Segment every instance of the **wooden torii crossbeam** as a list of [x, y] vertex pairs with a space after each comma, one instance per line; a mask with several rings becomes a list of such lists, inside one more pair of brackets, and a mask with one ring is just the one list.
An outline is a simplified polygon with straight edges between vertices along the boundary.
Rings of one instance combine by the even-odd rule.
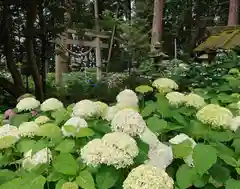
[[[77, 34], [76, 30], [70, 29], [69, 29], [61, 35], [56, 41], [56, 43], [58, 46], [56, 50], [58, 53], [55, 57], [55, 63], [56, 79], [56, 83], [57, 85], [61, 85], [62, 81], [62, 76], [64, 64], [66, 65], [64, 66], [68, 66], [68, 53], [66, 50], [68, 45], [77, 45], [81, 47], [90, 47], [95, 48], [96, 52], [96, 60], [97, 70], [98, 74], [100, 71], [100, 76], [96, 79], [101, 79], [101, 67], [102, 65], [101, 56], [97, 55], [101, 49], [101, 48], [108, 48], [109, 46], [108, 44], [101, 42], [101, 38], [105, 39], [110, 38], [109, 36], [102, 32], [98, 33], [95, 32], [90, 30], [86, 30], [85, 35], [91, 37], [92, 37], [96, 38], [91, 41], [81, 40], [70, 39], [68, 38], [69, 34]], [[98, 49], [97, 39], [99, 39], [99, 47], [100, 49]]]
[[[60, 39], [57, 40], [57, 44], [59, 44], [58, 46], [63, 47], [64, 51], [56, 56], [55, 59], [56, 81], [56, 85], [61, 85], [62, 81], [62, 75], [63, 71], [61, 63], [62, 63], [68, 66], [67, 62], [64, 59], [64, 57], [68, 57], [68, 51], [66, 51], [68, 44], [84, 46], [88, 46], [94, 48], [95, 48], [96, 61], [97, 73], [97, 80], [100, 80], [102, 76], [102, 71], [101, 66], [102, 68], [101, 53], [101, 48], [108, 48], [108, 45], [101, 42], [101, 38], [108, 38], [108, 37], [101, 33], [100, 30], [99, 20], [98, 5], [98, 0], [95, 0], [94, 3], [95, 26], [95, 32], [89, 31], [91, 32], [87, 31], [86, 32], [85, 34], [91, 37], [92, 37], [96, 38], [92, 41], [72, 40], [68, 38], [68, 34], [72, 32], [77, 32], [69, 29], [61, 35]], [[57, 51], [61, 52], [61, 49], [58, 47]]]

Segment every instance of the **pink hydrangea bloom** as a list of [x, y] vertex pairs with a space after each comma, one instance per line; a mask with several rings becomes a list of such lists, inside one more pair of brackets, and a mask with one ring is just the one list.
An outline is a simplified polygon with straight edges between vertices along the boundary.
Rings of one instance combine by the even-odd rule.
[[35, 116], [39, 113], [37, 111], [33, 110], [31, 112], [32, 116]]
[[10, 118], [15, 115], [15, 111], [14, 113], [13, 109], [9, 109], [5, 111], [4, 115], [4, 119], [6, 119]]

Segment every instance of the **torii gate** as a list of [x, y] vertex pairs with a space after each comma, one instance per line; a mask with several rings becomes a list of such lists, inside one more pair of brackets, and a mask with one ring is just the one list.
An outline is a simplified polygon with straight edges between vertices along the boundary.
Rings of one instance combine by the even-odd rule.
[[[80, 40], [70, 39], [68, 38], [68, 34], [77, 34], [76, 30], [70, 29], [68, 29], [61, 37], [56, 40], [56, 44], [59, 46], [55, 49], [61, 53], [55, 55], [55, 66], [56, 80], [56, 84], [60, 85], [62, 81], [62, 72], [63, 74], [62, 64], [68, 64], [68, 55], [70, 52], [67, 47], [69, 45], [77, 45], [82, 46], [95, 48], [96, 59], [97, 75], [97, 80], [100, 80], [102, 76], [101, 69], [102, 65], [101, 54], [101, 49], [103, 48], [107, 48], [110, 46], [109, 45], [102, 42], [101, 39], [106, 39], [110, 37], [108, 36], [103, 33], [98, 33], [90, 31], [86, 31], [85, 34], [86, 35], [90, 37], [94, 37], [95, 39], [91, 41]], [[88, 52], [86, 54], [90, 52], [88, 50]]]
[[69, 39], [68, 34], [77, 34], [76, 30], [70, 29], [69, 29], [60, 36], [56, 41], [56, 51], [60, 52], [55, 57], [55, 63], [56, 83], [57, 85], [61, 85], [62, 81], [62, 75], [63, 71], [62, 69], [63, 65], [62, 64], [68, 65], [68, 57], [69, 51], [67, 47], [69, 45], [73, 45], [86, 46], [90, 47], [95, 48], [96, 61], [97, 73], [97, 80], [100, 80], [102, 77], [102, 71], [101, 66], [102, 68], [101, 52], [101, 48], [108, 48], [108, 44], [106, 44], [102, 43], [101, 38], [109, 38], [109, 36], [101, 32], [100, 31], [99, 23], [98, 6], [97, 0], [95, 0], [94, 4], [95, 14], [95, 20], [96, 32], [92, 31], [86, 30], [85, 35], [89, 36], [90, 37], [94, 37], [95, 39], [91, 41]]

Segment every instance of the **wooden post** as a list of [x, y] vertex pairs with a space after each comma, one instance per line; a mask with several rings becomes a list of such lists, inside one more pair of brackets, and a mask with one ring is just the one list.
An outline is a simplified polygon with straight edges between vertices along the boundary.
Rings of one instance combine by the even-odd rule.
[[[100, 42], [100, 38], [97, 34], [96, 39], [96, 46], [95, 50], [96, 56], [96, 60], [97, 74], [96, 72], [97, 81], [101, 80], [102, 76], [102, 68], [101, 51]], [[98, 0], [95, 0], [94, 4], [95, 20], [96, 32], [99, 33], [100, 33], [99, 19], [98, 8]]]

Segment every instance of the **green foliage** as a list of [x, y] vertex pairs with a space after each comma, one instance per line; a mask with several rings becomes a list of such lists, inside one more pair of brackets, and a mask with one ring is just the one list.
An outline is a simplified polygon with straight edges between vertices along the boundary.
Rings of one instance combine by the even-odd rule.
[[[138, 154], [133, 160], [133, 164], [125, 168], [117, 169], [111, 165], [100, 164], [95, 167], [86, 164], [81, 155], [82, 148], [91, 140], [100, 138], [106, 134], [112, 132], [110, 125], [112, 123], [99, 117], [86, 119], [89, 127], [83, 128], [79, 128], [75, 125], [64, 125], [67, 120], [71, 117], [73, 105], [53, 112], [42, 112], [39, 110], [38, 114], [50, 116], [51, 122], [39, 126], [36, 136], [28, 137], [22, 137], [17, 141], [9, 140], [13, 145], [1, 151], [0, 158], [0, 165], [2, 169], [0, 172], [0, 188], [11, 188], [18, 189], [32, 187], [37, 183], [39, 188], [62, 189], [63, 183], [70, 182], [77, 184], [80, 188], [87, 189], [107, 189], [122, 188], [123, 181], [125, 180], [131, 170], [139, 165], [146, 163], [149, 159], [149, 150], [152, 150], [151, 145], [143, 141], [141, 137], [134, 137], [139, 150]], [[167, 98], [156, 90], [149, 86], [143, 85], [137, 89], [140, 96], [140, 102], [139, 111], [151, 132], [155, 134], [161, 143], [172, 147], [173, 159], [171, 163], [165, 171], [174, 179], [174, 187], [179, 189], [198, 188], [214, 189], [215, 188], [226, 188], [233, 189], [239, 187], [240, 162], [239, 158], [240, 152], [240, 130], [232, 130], [229, 126], [214, 128], [207, 124], [204, 124], [196, 117], [197, 109], [188, 107], [184, 104], [180, 106], [176, 107], [170, 104]], [[34, 166], [30, 162], [25, 162], [25, 166], [32, 168], [27, 171], [24, 167], [24, 162], [26, 153], [32, 152], [31, 156], [46, 148], [51, 150], [50, 161]], [[207, 103], [211, 103], [213, 100], [218, 99], [221, 106], [226, 107], [233, 103], [237, 104], [236, 97], [232, 98], [232, 94], [210, 95], [206, 95], [204, 92], [206, 88], [202, 88], [201, 90], [197, 90], [205, 99]], [[32, 121], [37, 117], [32, 116], [28, 113], [18, 113], [11, 123], [18, 127], [21, 122]], [[176, 139], [175, 143], [168, 141], [179, 134], [186, 134], [190, 138], [181, 138]], [[64, 136], [61, 127], [71, 133], [75, 133], [75, 136]], [[158, 162], [162, 162], [161, 158], [165, 157], [165, 150], [161, 148]], [[2, 146], [6, 144], [6, 138], [2, 137], [0, 141]], [[235, 106], [234, 116], [238, 116], [238, 106]], [[148, 141], [152, 139], [155, 145], [155, 138], [149, 135]], [[154, 89], [150, 91], [144, 89]]]

